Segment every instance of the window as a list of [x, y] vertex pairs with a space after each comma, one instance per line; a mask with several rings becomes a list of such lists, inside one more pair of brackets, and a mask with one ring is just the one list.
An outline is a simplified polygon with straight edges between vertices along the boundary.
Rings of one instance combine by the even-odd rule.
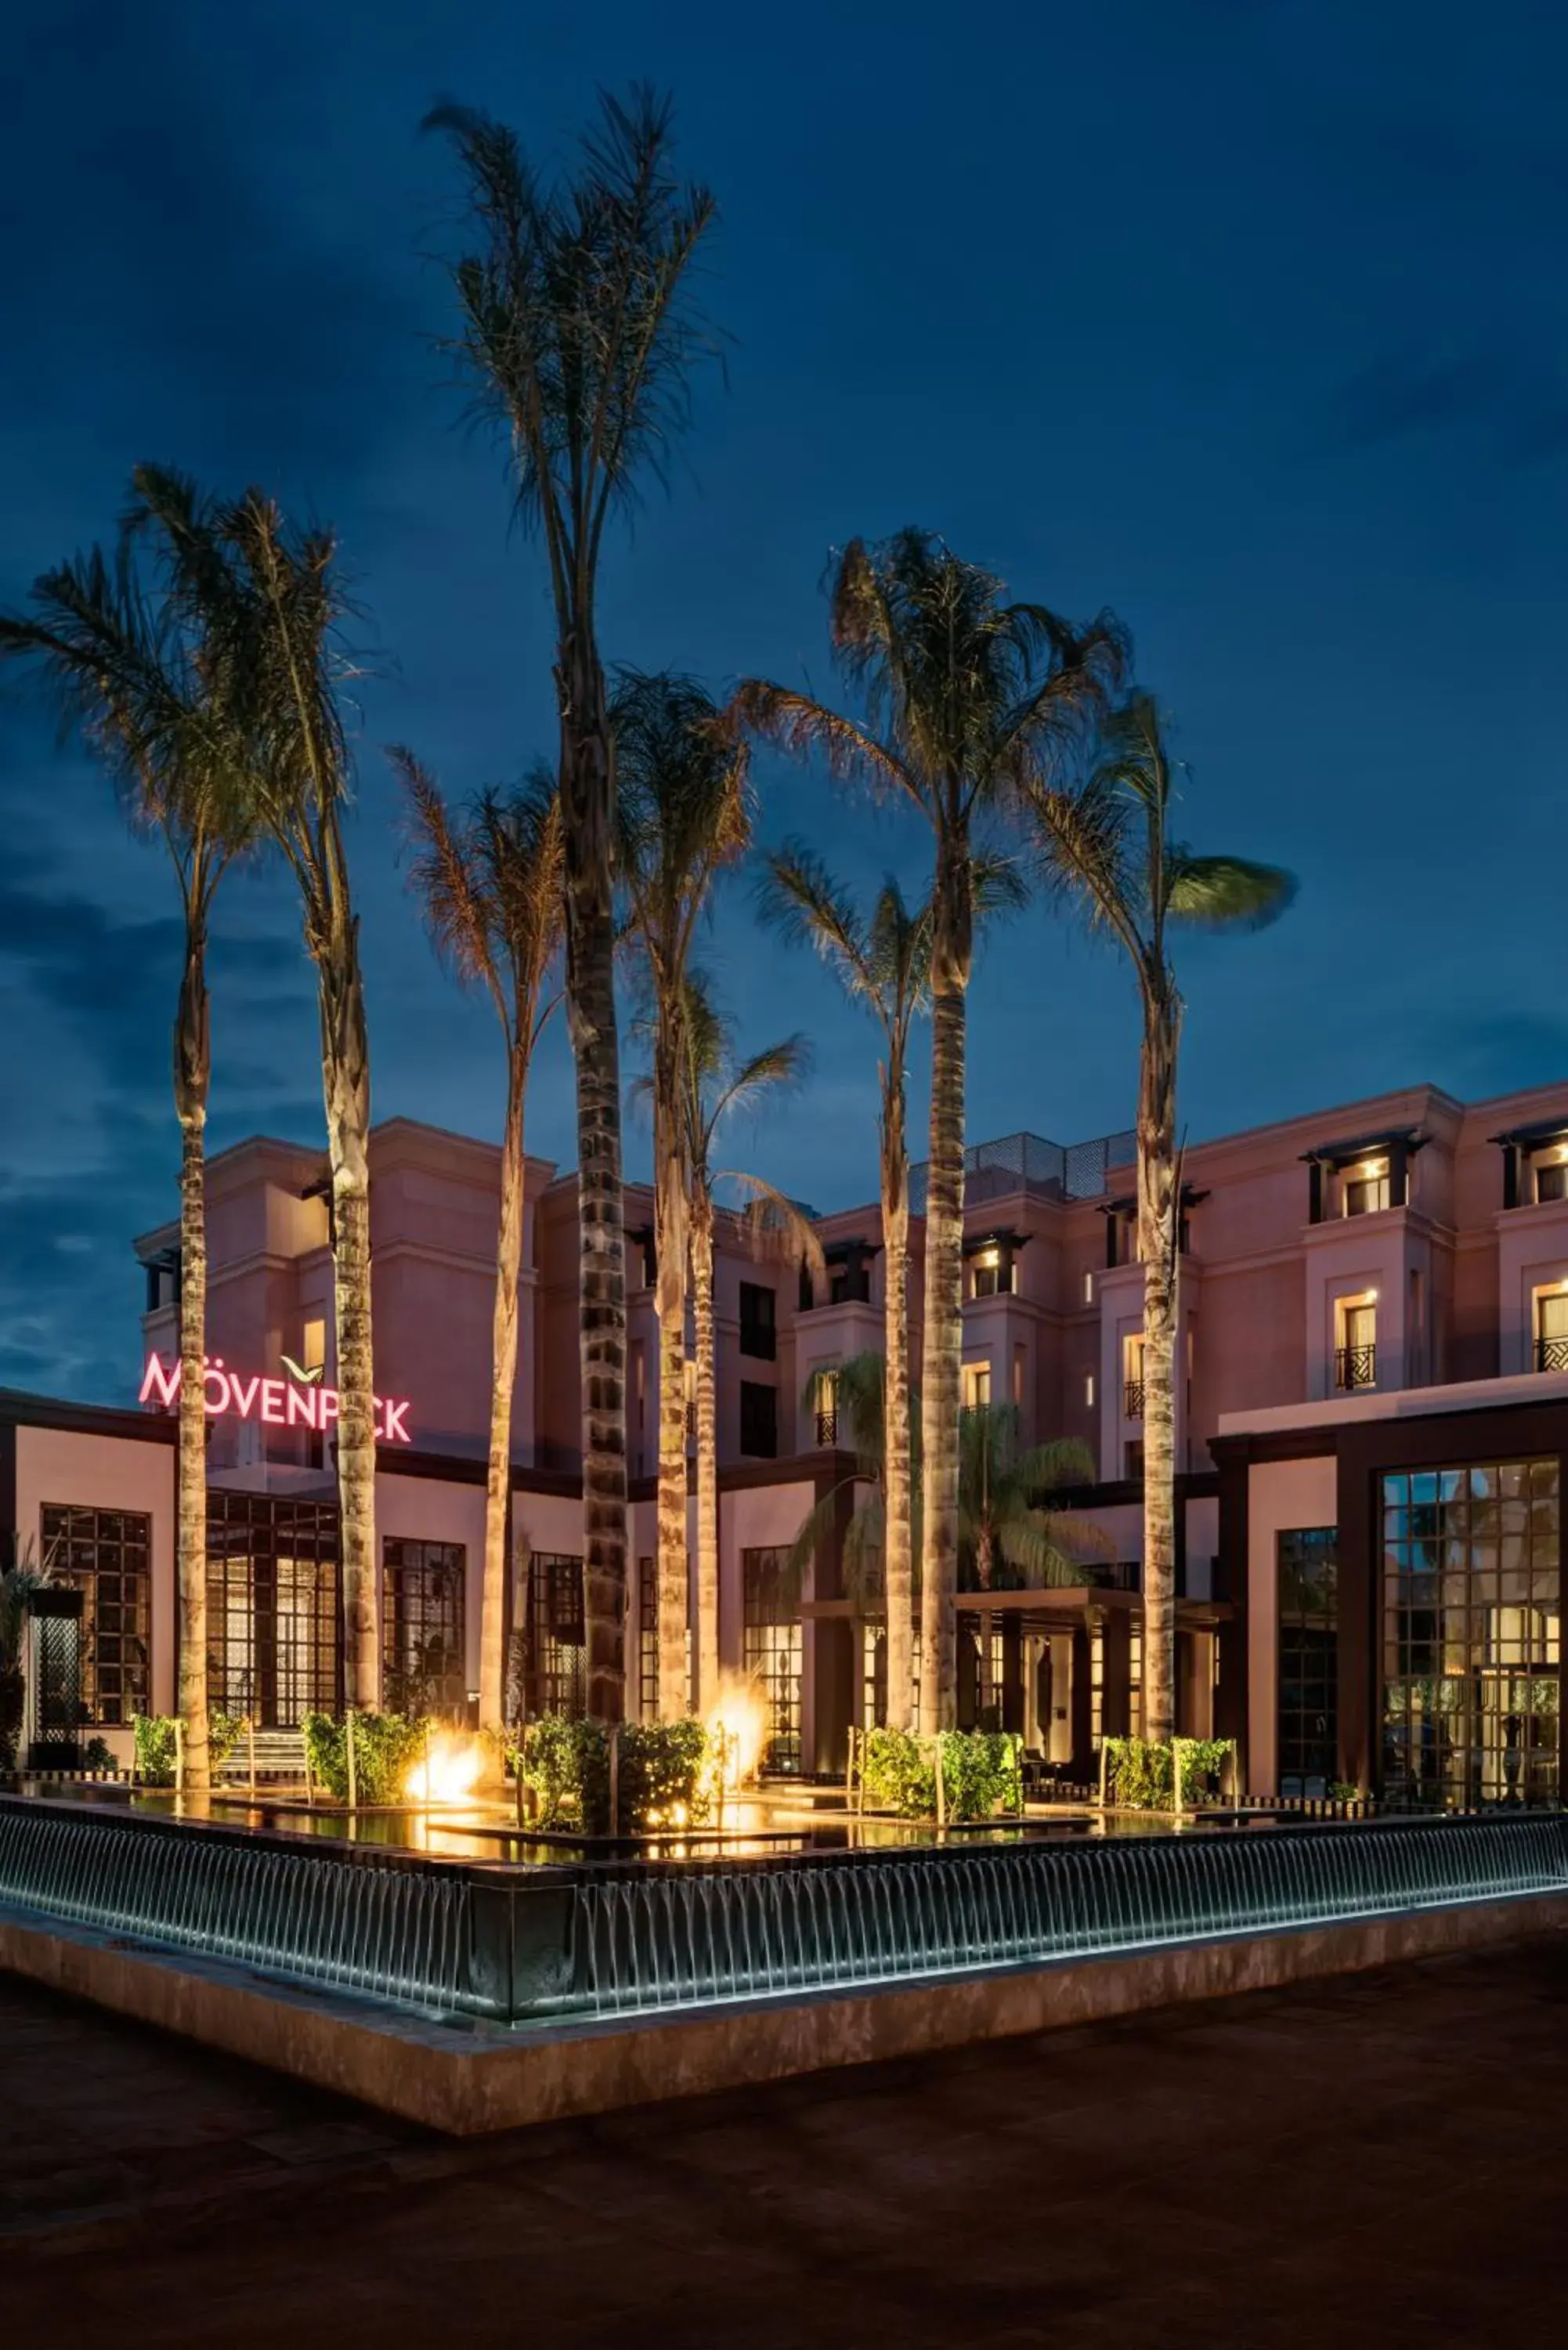
[[842, 1261], [829, 1263], [828, 1270], [829, 1301], [834, 1305], [854, 1302], [870, 1303], [871, 1292], [870, 1266], [867, 1259], [865, 1243], [858, 1243], [852, 1245]]
[[837, 1378], [836, 1370], [826, 1369], [816, 1373], [815, 1384], [815, 1444], [819, 1449], [833, 1449], [838, 1442]]
[[963, 1364], [961, 1369], [961, 1399], [963, 1409], [973, 1409], [989, 1406], [991, 1399], [991, 1367], [988, 1361]]
[[1355, 1216], [1387, 1209], [1390, 1203], [1389, 1170], [1386, 1157], [1365, 1161], [1345, 1170], [1342, 1176], [1343, 1210], [1345, 1216]]
[[1337, 1778], [1337, 1527], [1282, 1531], [1277, 1540], [1278, 1640], [1278, 1793], [1323, 1798]]
[[1556, 1804], [1558, 1785], [1560, 1505], [1558, 1461], [1546, 1459], [1385, 1475], [1383, 1479], [1384, 1794], [1392, 1801], [1443, 1809], [1501, 1802]]
[[1534, 1367], [1541, 1372], [1568, 1370], [1568, 1284], [1559, 1284], [1534, 1292]]
[[1559, 1201], [1568, 1198], [1568, 1149], [1558, 1149], [1547, 1159], [1535, 1162], [1535, 1198], [1538, 1202]]
[[324, 1316], [307, 1317], [302, 1325], [300, 1367], [307, 1372], [323, 1371], [326, 1364], [326, 1324]]
[[1334, 1362], [1334, 1386], [1345, 1393], [1374, 1388], [1376, 1377], [1376, 1292], [1360, 1295], [1336, 1300], [1336, 1343]]
[[1141, 1439], [1126, 1440], [1123, 1449], [1123, 1477], [1129, 1482], [1141, 1482], [1144, 1471], [1144, 1444]]
[[1145, 1398], [1144, 1363], [1145, 1356], [1145, 1337], [1140, 1332], [1127, 1336], [1123, 1342], [1123, 1417], [1129, 1420], [1140, 1420], [1144, 1418]]
[[1027, 1379], [1027, 1352], [1023, 1345], [1015, 1345], [1013, 1350], [1011, 1401], [1021, 1411], [1024, 1406]]
[[337, 1510], [336, 1504], [210, 1490], [208, 1500], [208, 1639], [210, 1693], [213, 1704], [265, 1728], [296, 1726], [307, 1712], [340, 1710], [341, 1669]]
[[1086, 1307], [1094, 1304], [1094, 1276], [1092, 1271], [1085, 1271], [1083, 1276], [1083, 1303]]
[[150, 1314], [179, 1305], [182, 1282], [182, 1257], [179, 1249], [170, 1249], [143, 1263], [146, 1278], [145, 1311]]
[[740, 1352], [755, 1358], [772, 1361], [776, 1356], [775, 1292], [771, 1288], [742, 1281], [740, 1284]]
[[970, 1295], [976, 1299], [1012, 1293], [1014, 1288], [1014, 1268], [1011, 1250], [1002, 1248], [1000, 1244], [992, 1244], [978, 1252], [971, 1260]]
[[40, 1549], [57, 1581], [83, 1593], [81, 1627], [80, 1718], [85, 1726], [128, 1726], [136, 1714], [150, 1711], [151, 1520], [146, 1514], [47, 1504], [42, 1510]]
[[744, 1549], [742, 1554], [743, 1608], [742, 1664], [746, 1674], [761, 1682], [769, 1713], [769, 1734], [761, 1762], [763, 1771], [797, 1775], [802, 1767], [801, 1728], [802, 1629], [797, 1576], [792, 1569], [787, 1547]]
[[740, 1451], [744, 1455], [772, 1459], [777, 1456], [777, 1391], [774, 1387], [742, 1380], [740, 1389]]
[[527, 1717], [558, 1713], [577, 1720], [586, 1712], [586, 1655], [582, 1560], [580, 1555], [533, 1553], [527, 1560], [527, 1599], [524, 1637], [524, 1701]]
[[383, 1544], [383, 1702], [389, 1711], [412, 1714], [436, 1713], [461, 1717], [466, 1710], [465, 1641], [465, 1549], [460, 1544], [388, 1537]]
[[1085, 1375], [1085, 1406], [1092, 1409], [1096, 1401], [1096, 1379], [1093, 1371]]

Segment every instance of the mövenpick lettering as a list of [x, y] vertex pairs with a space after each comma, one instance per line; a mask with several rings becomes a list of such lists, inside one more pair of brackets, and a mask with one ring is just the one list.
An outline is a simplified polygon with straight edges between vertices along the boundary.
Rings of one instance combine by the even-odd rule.
[[[293, 1381], [256, 1375], [246, 1376], [226, 1369], [222, 1358], [206, 1358], [203, 1377], [203, 1409], [207, 1417], [234, 1417], [325, 1434], [338, 1419], [339, 1393], [322, 1385], [302, 1386]], [[167, 1409], [176, 1409], [182, 1388], [182, 1365], [166, 1366], [155, 1354], [148, 1357], [139, 1401], [153, 1401]], [[379, 1441], [412, 1443], [406, 1419], [411, 1406], [409, 1400], [375, 1398], [375, 1436]]]

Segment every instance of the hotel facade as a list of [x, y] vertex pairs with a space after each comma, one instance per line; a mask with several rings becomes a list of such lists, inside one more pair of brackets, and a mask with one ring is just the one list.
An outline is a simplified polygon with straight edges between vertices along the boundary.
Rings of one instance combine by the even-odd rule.
[[[1568, 1452], [1568, 1084], [1468, 1106], [1428, 1086], [1189, 1147], [1183, 1164], [1177, 1429], [1179, 1728], [1238, 1739], [1252, 1794], [1321, 1794], [1339, 1783], [1420, 1806], [1558, 1799], [1561, 1507]], [[963, 1402], [1016, 1404], [1028, 1440], [1075, 1436], [1097, 1462], [1098, 1482], [1074, 1503], [1099, 1523], [1103, 1544], [1070, 1587], [960, 1595], [961, 1718], [972, 1719], [987, 1674], [1005, 1723], [1068, 1783], [1089, 1779], [1099, 1737], [1137, 1729], [1140, 1657], [1141, 1296], [1129, 1135], [1064, 1149], [1023, 1132], [970, 1150], [966, 1196]], [[214, 1701], [280, 1728], [340, 1698], [330, 1234], [320, 1152], [255, 1139], [209, 1167], [209, 1637]], [[778, 1772], [842, 1771], [849, 1726], [877, 1718], [882, 1638], [844, 1587], [841, 1530], [868, 1494], [838, 1429], [834, 1368], [882, 1345], [883, 1261], [876, 1205], [819, 1218], [825, 1276], [758, 1258], [726, 1227], [717, 1265], [722, 1657], [765, 1684]], [[372, 1135], [372, 1230], [379, 1443], [377, 1506], [385, 1700], [462, 1710], [477, 1678], [498, 1152], [490, 1145], [396, 1119]], [[125, 1754], [133, 1714], [173, 1707], [177, 1225], [135, 1243], [147, 1279], [140, 1383], [108, 1408], [0, 1391], [0, 1516], [81, 1596], [78, 1734]], [[508, 1640], [516, 1700], [531, 1713], [581, 1706], [583, 1683], [575, 1178], [528, 1161], [512, 1488]], [[656, 1706], [653, 1567], [658, 1413], [652, 1198], [628, 1188], [629, 1536], [628, 1711]], [[799, 1575], [788, 1557], [807, 1514], [832, 1494], [836, 1532]], [[922, 1224], [917, 1170], [910, 1296], [918, 1374]]]

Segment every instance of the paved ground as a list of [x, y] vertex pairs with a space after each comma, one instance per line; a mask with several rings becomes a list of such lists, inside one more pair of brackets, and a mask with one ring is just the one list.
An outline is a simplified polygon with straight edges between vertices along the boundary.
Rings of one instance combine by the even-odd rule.
[[61, 2350], [93, 2340], [277, 2350], [396, 2345], [742, 2345], [745, 2350], [1106, 2345], [1509, 2345], [1552, 2340], [1568, 2315], [1562, 2230], [1568, 2166], [1568, 1935], [1519, 1948], [906, 2064], [463, 2146], [437, 2140], [277, 2079], [0, 1978], [0, 2333]]

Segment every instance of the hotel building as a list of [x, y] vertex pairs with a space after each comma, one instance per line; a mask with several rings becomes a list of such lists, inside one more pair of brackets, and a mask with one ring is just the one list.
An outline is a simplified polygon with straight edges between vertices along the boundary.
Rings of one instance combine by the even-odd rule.
[[[1417, 1804], [1557, 1799], [1560, 1742], [1560, 1513], [1568, 1439], [1568, 1084], [1469, 1106], [1428, 1086], [1189, 1147], [1184, 1159], [1178, 1387], [1179, 1728], [1238, 1738], [1252, 1793], [1318, 1793], [1342, 1782]], [[1097, 1461], [1098, 1482], [1074, 1502], [1099, 1523], [1105, 1544], [1072, 1587], [985, 1594], [989, 1676], [1005, 1722], [1068, 1782], [1088, 1779], [1098, 1738], [1138, 1726], [1142, 1305], [1128, 1134], [1064, 1149], [1026, 1132], [971, 1149], [966, 1205], [963, 1401], [1015, 1403], [1029, 1440], [1076, 1436]], [[209, 1171], [210, 1640], [215, 1700], [283, 1726], [340, 1690], [329, 1211], [320, 1152], [256, 1139], [214, 1158]], [[836, 1425], [835, 1366], [882, 1344], [880, 1217], [874, 1204], [819, 1219], [826, 1278], [759, 1258], [726, 1226], [717, 1262], [722, 1654], [766, 1683], [778, 1771], [841, 1770], [849, 1724], [875, 1719], [881, 1641], [844, 1588], [838, 1534], [797, 1579], [787, 1555], [809, 1511], [836, 1493], [839, 1527], [867, 1495]], [[477, 1663], [498, 1152], [490, 1145], [395, 1119], [371, 1138], [375, 1329], [383, 1430], [377, 1497], [386, 1696], [464, 1705]], [[175, 1686], [173, 1372], [179, 1234], [171, 1223], [136, 1243], [147, 1281], [142, 1391], [107, 1409], [0, 1391], [0, 1515], [82, 1592], [81, 1731], [124, 1752], [134, 1712], [171, 1709]], [[516, 1694], [532, 1713], [582, 1701], [575, 1178], [528, 1161], [512, 1494], [510, 1627]], [[628, 1189], [631, 1566], [628, 1632], [629, 1710], [656, 1702], [652, 1569], [658, 1408], [651, 1193]], [[981, 1596], [960, 1594], [961, 1715], [977, 1706]], [[922, 1193], [917, 1170], [910, 1299], [919, 1372]]]

